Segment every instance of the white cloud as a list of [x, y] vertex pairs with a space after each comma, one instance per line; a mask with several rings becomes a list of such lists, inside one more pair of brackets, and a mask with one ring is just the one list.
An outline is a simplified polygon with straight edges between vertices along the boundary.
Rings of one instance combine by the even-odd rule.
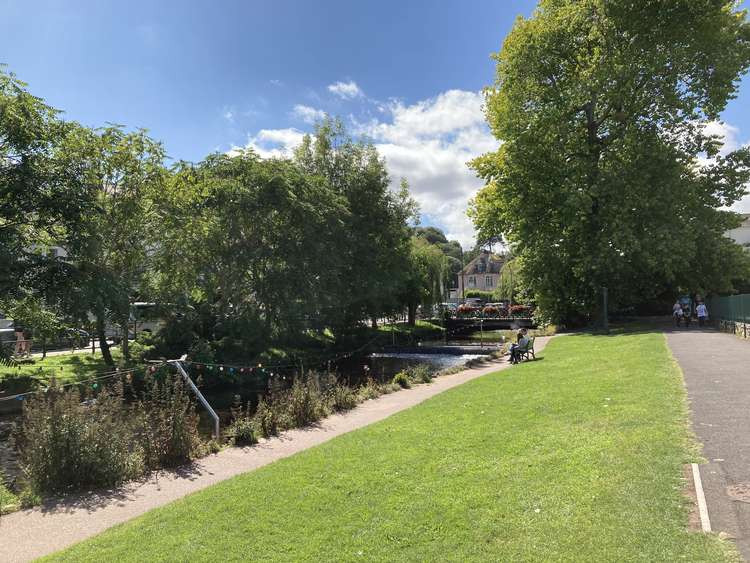
[[292, 114], [295, 117], [307, 123], [312, 124], [325, 118], [326, 114], [323, 110], [319, 110], [312, 107], [300, 104], [294, 106]]
[[283, 157], [287, 157], [291, 155], [293, 149], [301, 143], [305, 133], [296, 129], [290, 128], [283, 129], [263, 129], [253, 136], [249, 135], [247, 144], [243, 147], [233, 146], [228, 154], [232, 154], [243, 148], [249, 148], [255, 150], [262, 158]]
[[233, 110], [229, 109], [225, 109], [223, 113], [222, 112], [222, 117], [229, 122], [232, 123], [234, 122], [234, 117], [235, 115]]
[[328, 86], [328, 90], [334, 94], [344, 99], [351, 99], [364, 96], [364, 93], [354, 81], [344, 82], [339, 81]]
[[[352, 117], [353, 133], [370, 138], [380, 153], [385, 157], [393, 188], [397, 188], [403, 176], [408, 180], [413, 197], [419, 202], [423, 215], [444, 229], [448, 237], [459, 241], [465, 247], [473, 246], [475, 239], [474, 227], [466, 215], [468, 201], [484, 185], [467, 166], [467, 162], [488, 151], [496, 150], [498, 144], [486, 126], [482, 107], [484, 98], [480, 93], [458, 90], [449, 90], [429, 99], [409, 105], [397, 100], [386, 103], [373, 102], [377, 117], [363, 123]], [[246, 147], [255, 149], [262, 157], [278, 157], [289, 156], [293, 148], [302, 141], [303, 132], [293, 128], [281, 129], [264, 129], [253, 135], [249, 135]], [[293, 114], [308, 123], [322, 114], [321, 110], [300, 104], [294, 107]], [[352, 83], [351, 91], [362, 92]]]
[[403, 176], [409, 181], [411, 192], [420, 204], [422, 212], [443, 226], [449, 238], [459, 240], [464, 247], [473, 246], [475, 239], [474, 227], [466, 215], [468, 201], [484, 183], [465, 165], [468, 161], [488, 151], [497, 150], [498, 144], [487, 128], [482, 110], [483, 98], [480, 93], [458, 90], [450, 90], [430, 99], [407, 105], [397, 101], [380, 107], [390, 116], [390, 121], [375, 119], [365, 123], [355, 123], [357, 132], [371, 137], [379, 151], [385, 157], [394, 187]]
[[717, 136], [723, 145], [720, 151], [720, 154], [725, 155], [740, 148], [739, 133], [739, 129], [736, 127], [720, 121], [713, 121], [706, 124], [703, 129], [706, 134]]

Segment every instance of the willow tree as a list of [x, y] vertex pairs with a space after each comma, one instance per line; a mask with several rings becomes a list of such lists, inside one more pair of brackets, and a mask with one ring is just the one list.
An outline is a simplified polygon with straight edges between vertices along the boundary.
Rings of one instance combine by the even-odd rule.
[[718, 119], [728, 100], [735, 96], [740, 77], [750, 65], [750, 26], [735, 2], [682, 0], [635, 2], [607, 0], [542, 0], [530, 19], [519, 18], [497, 55], [496, 84], [486, 92], [486, 115], [493, 134], [502, 142], [499, 150], [476, 159], [471, 165], [487, 183], [472, 203], [471, 213], [481, 237], [504, 236], [524, 262], [524, 276], [541, 308], [556, 319], [595, 315], [601, 287], [606, 285], [616, 305], [628, 305], [676, 289], [731, 290], [732, 279], [744, 275], [747, 265], [743, 252], [722, 234], [737, 224], [737, 215], [719, 209], [737, 201], [744, 193], [750, 159], [746, 148], [725, 155], [719, 137], [708, 134], [706, 125]]

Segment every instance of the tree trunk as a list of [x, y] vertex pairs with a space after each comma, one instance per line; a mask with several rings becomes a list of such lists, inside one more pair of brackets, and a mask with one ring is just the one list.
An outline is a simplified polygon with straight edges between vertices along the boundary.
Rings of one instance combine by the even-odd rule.
[[415, 303], [409, 303], [408, 306], [408, 325], [412, 327], [416, 325], [416, 314], [417, 304]]
[[371, 317], [371, 326], [373, 329], [377, 329], [378, 327], [377, 319], [375, 317]]
[[106, 340], [105, 323], [102, 316], [97, 315], [96, 324], [96, 330], [99, 341], [101, 353], [105, 362], [109, 367], [114, 368], [114, 364], [109, 345]]
[[123, 330], [123, 337], [121, 345], [122, 354], [126, 362], [130, 362], [129, 343], [128, 337], [129, 329], [129, 323], [126, 319], [121, 325], [121, 329]]
[[44, 336], [42, 339], [42, 359], [44, 359], [46, 358], [47, 348], [47, 344], [46, 339]]

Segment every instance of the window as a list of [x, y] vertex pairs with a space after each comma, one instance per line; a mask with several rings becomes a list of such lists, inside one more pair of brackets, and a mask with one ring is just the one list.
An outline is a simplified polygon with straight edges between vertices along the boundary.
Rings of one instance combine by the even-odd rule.
[[476, 277], [474, 276], [470, 276], [468, 279], [468, 285], [471, 289], [472, 288], [476, 287]]
[[493, 287], [493, 276], [489, 276], [489, 275], [485, 277], [485, 287]]

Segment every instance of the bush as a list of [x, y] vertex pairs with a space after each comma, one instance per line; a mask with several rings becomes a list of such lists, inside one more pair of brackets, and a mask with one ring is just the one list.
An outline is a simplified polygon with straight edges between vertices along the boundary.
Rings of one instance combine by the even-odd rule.
[[340, 412], [352, 409], [357, 405], [357, 393], [348, 386], [337, 383], [327, 391], [327, 403], [330, 409], [334, 412]]
[[482, 315], [486, 317], [497, 317], [499, 314], [499, 309], [495, 307], [489, 306], [485, 306], [482, 310]]
[[112, 390], [103, 390], [94, 401], [90, 396], [84, 403], [78, 390], [64, 390], [53, 385], [46, 394], [29, 397], [24, 406], [21, 424], [15, 439], [19, 452], [19, 458], [33, 491], [41, 493], [53, 493], [116, 485], [141, 474], [144, 468], [142, 450], [137, 446], [136, 431], [132, 409], [124, 406], [122, 385], [118, 385]]
[[401, 371], [394, 376], [391, 383], [399, 385], [402, 388], [410, 388], [411, 384], [410, 377], [406, 371]]
[[429, 383], [432, 381], [433, 375], [428, 365], [424, 364], [421, 364], [408, 368], [407, 372], [411, 380], [417, 383]]
[[177, 465], [191, 459], [202, 451], [198, 431], [198, 417], [181, 377], [170, 374], [160, 382], [152, 381], [145, 394], [135, 403], [126, 403], [122, 381], [93, 396], [90, 392], [82, 393], [76, 389], [64, 390], [53, 383], [46, 393], [30, 397], [25, 403], [20, 425], [14, 437], [22, 466], [30, 486], [30, 495], [55, 493], [113, 486], [141, 475], [148, 469]]
[[267, 398], [261, 398], [252, 419], [252, 424], [256, 433], [266, 438], [277, 435], [280, 429], [284, 426], [279, 408], [273, 397]]
[[18, 509], [20, 505], [20, 500], [7, 489], [5, 482], [5, 475], [0, 468], [0, 516]]
[[372, 378], [368, 378], [365, 384], [360, 387], [357, 391], [357, 396], [358, 402], [366, 401], [367, 400], [376, 398], [383, 394], [384, 392], [381, 385], [378, 385]]
[[248, 404], [243, 410], [238, 402], [231, 408], [232, 422], [229, 427], [227, 433], [234, 446], [243, 446], [255, 444], [257, 440], [253, 421]]
[[177, 466], [197, 457], [200, 445], [198, 429], [199, 418], [195, 409], [195, 404], [188, 394], [184, 380], [178, 374], [168, 374], [163, 381], [153, 380], [149, 389], [147, 400], [140, 402], [141, 418], [140, 438], [143, 445], [146, 468], [151, 469]]
[[303, 427], [317, 421], [327, 414], [325, 410], [325, 404], [321, 395], [319, 388], [309, 379], [304, 380], [300, 377], [294, 379], [293, 385], [283, 397], [287, 415], [292, 427]]

